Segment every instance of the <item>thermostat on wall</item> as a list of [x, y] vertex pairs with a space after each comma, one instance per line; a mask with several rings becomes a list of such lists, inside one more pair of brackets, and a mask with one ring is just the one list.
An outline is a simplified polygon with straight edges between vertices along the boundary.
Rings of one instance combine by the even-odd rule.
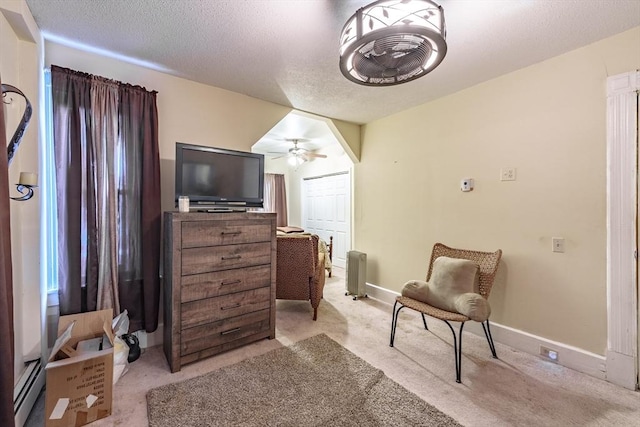
[[472, 191], [474, 187], [474, 180], [471, 178], [465, 178], [461, 180], [461, 191], [466, 192]]

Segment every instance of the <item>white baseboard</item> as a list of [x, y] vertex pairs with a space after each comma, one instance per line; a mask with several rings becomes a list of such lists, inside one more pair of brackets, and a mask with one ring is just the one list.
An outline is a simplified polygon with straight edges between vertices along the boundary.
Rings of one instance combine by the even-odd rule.
[[153, 333], [147, 333], [146, 331], [142, 330], [134, 332], [133, 334], [138, 337], [140, 348], [148, 348], [154, 346], [163, 344], [163, 334], [164, 326], [161, 322]]
[[[44, 366], [40, 363], [38, 363], [37, 371], [32, 373], [31, 375], [27, 374], [24, 378], [20, 378], [18, 384], [19, 390], [14, 390], [14, 422], [16, 427], [23, 427], [31, 412], [41, 392], [45, 385], [45, 371]], [[16, 394], [20, 394], [19, 402], [16, 402]]]
[[[491, 331], [494, 341], [529, 354], [540, 357], [540, 347], [543, 346], [558, 353], [558, 364], [603, 380], [609, 380], [607, 374], [607, 358], [569, 345], [544, 338], [519, 330], [493, 322], [491, 322]], [[398, 293], [366, 282], [366, 294], [370, 297], [389, 304], [393, 306]], [[135, 333], [138, 337], [142, 349], [162, 344], [163, 340], [163, 330], [164, 326], [161, 322], [156, 331], [150, 334], [143, 331], [139, 331]], [[477, 322], [468, 322], [465, 328], [465, 332], [471, 332], [484, 338], [484, 333], [481, 325]], [[620, 382], [611, 381], [617, 384]]]
[[[603, 380], [607, 380], [607, 359], [603, 356], [592, 353], [569, 345], [539, 337], [529, 333], [492, 322], [490, 322], [491, 332], [494, 341], [526, 353], [540, 357], [540, 347], [543, 346], [558, 353], [558, 364]], [[367, 295], [383, 302], [393, 305], [399, 293], [368, 283], [366, 287]], [[480, 323], [476, 322], [468, 322], [465, 326], [465, 332], [471, 332], [484, 338], [484, 332]]]
[[633, 374], [636, 370], [634, 357], [616, 352], [612, 350], [608, 350], [607, 353], [607, 373], [606, 371], [607, 380], [613, 383], [632, 390], [636, 390], [637, 386], [637, 378], [634, 378]]

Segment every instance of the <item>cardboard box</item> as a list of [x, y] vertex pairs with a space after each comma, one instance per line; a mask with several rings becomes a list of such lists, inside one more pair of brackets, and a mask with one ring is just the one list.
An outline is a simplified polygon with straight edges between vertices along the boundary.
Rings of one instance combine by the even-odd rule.
[[[113, 350], [114, 338], [111, 327], [113, 314], [111, 309], [59, 317], [58, 338], [53, 348], [46, 367], [45, 421], [46, 427], [80, 426], [111, 415], [112, 408]], [[76, 351], [78, 342], [103, 336], [107, 338], [111, 345], [106, 349], [94, 351]]]

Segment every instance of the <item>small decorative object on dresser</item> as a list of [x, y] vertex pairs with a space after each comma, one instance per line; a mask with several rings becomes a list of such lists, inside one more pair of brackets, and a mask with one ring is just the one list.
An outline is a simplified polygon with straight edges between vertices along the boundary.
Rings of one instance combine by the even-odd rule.
[[276, 214], [251, 212], [235, 213], [192, 213], [164, 212], [164, 350], [172, 373], [179, 371], [183, 365], [265, 338], [275, 339], [276, 247]]

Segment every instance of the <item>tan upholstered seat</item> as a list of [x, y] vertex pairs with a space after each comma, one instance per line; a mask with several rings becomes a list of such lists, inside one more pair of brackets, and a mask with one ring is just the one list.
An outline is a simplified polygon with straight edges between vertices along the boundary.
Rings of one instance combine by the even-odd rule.
[[[456, 372], [456, 381], [461, 383], [462, 330], [465, 322], [471, 319], [465, 315], [455, 312], [447, 311], [424, 302], [405, 296], [397, 296], [393, 309], [390, 344], [393, 348], [399, 312], [406, 307], [421, 313], [424, 326], [428, 331], [425, 315], [444, 321], [449, 327], [453, 335], [454, 340], [453, 344], [454, 349]], [[488, 299], [495, 277], [502, 254], [500, 249], [494, 252], [486, 252], [452, 248], [440, 243], [436, 243], [433, 248], [426, 280], [430, 280], [435, 260], [440, 257], [446, 257], [470, 260], [478, 265], [479, 275], [479, 287], [478, 292], [483, 298]], [[498, 358], [491, 334], [488, 317], [487, 320], [481, 323], [491, 351], [494, 358]], [[460, 326], [458, 336], [450, 323], [450, 322], [460, 322]]]

